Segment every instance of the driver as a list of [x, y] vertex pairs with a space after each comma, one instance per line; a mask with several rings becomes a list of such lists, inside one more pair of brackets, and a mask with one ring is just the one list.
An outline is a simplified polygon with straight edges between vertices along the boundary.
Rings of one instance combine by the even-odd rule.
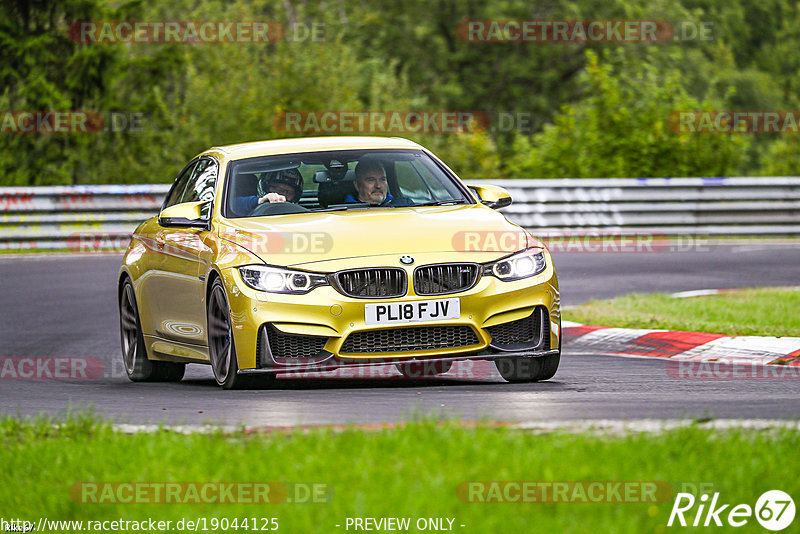
[[353, 203], [357, 202], [366, 203], [375, 206], [408, 206], [412, 204], [410, 200], [406, 198], [394, 199], [389, 189], [384, 166], [380, 161], [373, 159], [362, 159], [356, 166], [354, 170], [356, 176], [353, 184], [357, 195], [348, 194], [344, 201], [346, 203]]
[[238, 213], [250, 213], [259, 205], [266, 202], [271, 203], [298, 202], [302, 194], [303, 188], [303, 177], [297, 168], [265, 173], [259, 180], [257, 187], [257, 195], [234, 198], [231, 208]]

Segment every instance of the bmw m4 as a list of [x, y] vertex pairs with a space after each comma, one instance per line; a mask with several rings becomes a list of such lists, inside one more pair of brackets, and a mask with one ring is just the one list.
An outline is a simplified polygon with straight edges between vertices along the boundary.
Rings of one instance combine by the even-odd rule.
[[445, 374], [459, 360], [491, 360], [503, 378], [516, 383], [550, 379], [560, 362], [560, 302], [556, 272], [548, 248], [532, 234], [507, 220], [497, 209], [512, 203], [507, 191], [492, 185], [466, 185], [442, 161], [423, 147], [406, 139], [375, 137], [328, 137], [266, 141], [211, 148], [191, 160], [176, 177], [159, 213], [136, 227], [121, 267], [118, 282], [122, 353], [127, 375], [132, 381], [179, 381], [187, 364], [210, 364], [216, 382], [226, 389], [268, 384], [287, 371], [329, 371], [348, 366], [394, 365], [405, 376]]

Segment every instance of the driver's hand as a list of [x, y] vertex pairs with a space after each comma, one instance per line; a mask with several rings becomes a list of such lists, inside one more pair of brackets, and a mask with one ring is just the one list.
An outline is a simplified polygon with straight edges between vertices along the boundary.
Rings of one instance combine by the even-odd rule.
[[270, 192], [265, 195], [259, 199], [259, 205], [265, 202], [274, 203], [282, 203], [287, 201], [285, 196], [274, 192]]

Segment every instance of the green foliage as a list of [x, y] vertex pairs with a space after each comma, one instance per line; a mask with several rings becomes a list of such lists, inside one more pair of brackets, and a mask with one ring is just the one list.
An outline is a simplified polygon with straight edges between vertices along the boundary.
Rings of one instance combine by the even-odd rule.
[[511, 174], [535, 177], [648, 177], [671, 176], [723, 176], [735, 171], [743, 159], [743, 151], [747, 145], [747, 138], [741, 135], [700, 134], [679, 134], [670, 113], [700, 109], [715, 109], [709, 101], [699, 102], [682, 88], [678, 71], [660, 72], [647, 62], [633, 70], [627, 68], [618, 74], [613, 73], [612, 62], [601, 64], [597, 55], [590, 51], [587, 55], [585, 80], [587, 97], [574, 104], [566, 105], [555, 119], [554, 124], [545, 126], [544, 131], [534, 137], [532, 145], [524, 138], [517, 138], [509, 170]]
[[768, 147], [760, 173], [765, 176], [795, 176], [800, 175], [800, 141], [799, 134], [795, 133], [790, 135], [785, 135], [775, 141]]
[[457, 133], [446, 136], [430, 136], [424, 137], [418, 141], [438, 155], [455, 172], [464, 179], [475, 180], [489, 180], [501, 177], [498, 173], [501, 165], [501, 160], [496, 146], [491, 136], [485, 132], [476, 132], [472, 133]]
[[[660, 176], [778, 173], [793, 174], [790, 162], [800, 154], [800, 146], [793, 139], [764, 135], [677, 135], [667, 127], [671, 112], [689, 109], [790, 110], [800, 105], [800, 5], [788, 0], [727, 0], [553, 0], [545, 3], [522, 0], [471, 0], [467, 2], [416, 0], [341, 0], [319, 3], [302, 0], [175, 0], [167, 3], [145, 0], [0, 0], [0, 111], [85, 110], [100, 112], [109, 121], [113, 112], [124, 118], [143, 117], [140, 129], [108, 129], [92, 134], [0, 134], [0, 185], [168, 182], [188, 158], [209, 146], [297, 135], [277, 128], [273, 118], [283, 111], [433, 110], [528, 114], [530, 129], [493, 127], [487, 132], [408, 135], [434, 150], [463, 177]], [[157, 44], [79, 43], [69, 39], [69, 25], [78, 20], [157, 20], [278, 21], [291, 31], [293, 23], [322, 25], [322, 42]], [[676, 27], [706, 24], [712, 29], [711, 39], [674, 40], [659, 44], [561, 43], [533, 42], [505, 43], [467, 42], [457, 30], [461, 21], [492, 19], [587, 20], [668, 20]]]

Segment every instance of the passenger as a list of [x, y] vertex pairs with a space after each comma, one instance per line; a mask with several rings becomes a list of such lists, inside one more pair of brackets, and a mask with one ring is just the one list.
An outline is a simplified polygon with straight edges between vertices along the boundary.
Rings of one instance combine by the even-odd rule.
[[257, 185], [257, 195], [234, 198], [231, 206], [234, 212], [242, 214], [249, 214], [259, 205], [265, 202], [274, 203], [290, 202], [295, 203], [299, 201], [303, 190], [303, 178], [297, 168], [270, 172], [262, 176]]

